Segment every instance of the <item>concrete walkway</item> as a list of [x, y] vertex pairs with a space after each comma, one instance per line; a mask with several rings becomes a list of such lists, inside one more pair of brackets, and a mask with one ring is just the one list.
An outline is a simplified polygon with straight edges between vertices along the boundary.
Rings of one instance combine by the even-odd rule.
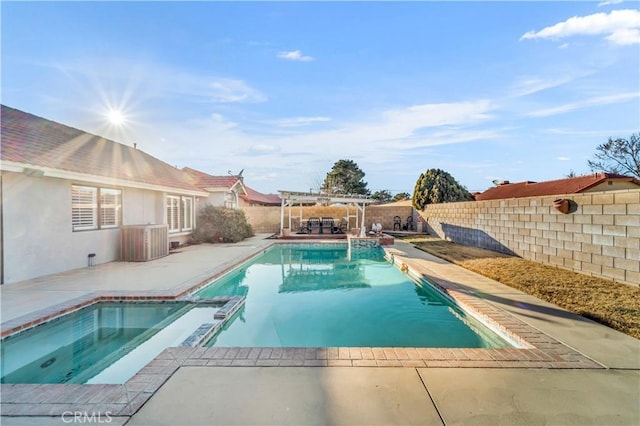
[[0, 286], [1, 302], [1, 319], [3, 323], [37, 311], [97, 292], [115, 291], [145, 294], [153, 293], [162, 294], [177, 294], [190, 288], [211, 277], [223, 272], [254, 254], [273, 244], [274, 240], [265, 239], [269, 235], [261, 234], [236, 244], [204, 244], [185, 247], [173, 252], [169, 256], [149, 262], [114, 262], [102, 264], [89, 268], [78, 269], [12, 284]]
[[[133, 416], [113, 417], [111, 424], [145, 425], [274, 424], [510, 424], [640, 425], [640, 341], [424, 253], [399, 240], [393, 249], [395, 257], [408, 261], [413, 271], [437, 283], [483, 299], [491, 305], [537, 329], [597, 363], [599, 368], [584, 369], [504, 368], [326, 367], [298, 367], [180, 366]], [[178, 293], [260, 251], [273, 241], [255, 238], [236, 245], [192, 246], [159, 261], [137, 264], [114, 263], [6, 286], [1, 289], [3, 323], [82, 295], [101, 290], [152, 291]], [[53, 417], [2, 417], [2, 425], [69, 424], [59, 416]]]

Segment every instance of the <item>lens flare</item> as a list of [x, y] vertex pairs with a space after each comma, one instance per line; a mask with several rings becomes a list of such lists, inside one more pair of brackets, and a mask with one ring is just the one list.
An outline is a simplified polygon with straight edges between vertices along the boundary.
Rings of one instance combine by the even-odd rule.
[[116, 126], [120, 126], [124, 124], [126, 122], [126, 118], [121, 111], [117, 110], [110, 110], [107, 115], [107, 117], [110, 123]]

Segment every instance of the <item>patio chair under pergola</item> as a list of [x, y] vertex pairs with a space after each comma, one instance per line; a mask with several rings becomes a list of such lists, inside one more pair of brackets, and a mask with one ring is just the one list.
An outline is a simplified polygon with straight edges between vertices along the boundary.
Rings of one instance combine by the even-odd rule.
[[296, 205], [300, 206], [300, 222], [302, 222], [302, 206], [312, 203], [320, 203], [325, 205], [336, 204], [343, 204], [347, 210], [353, 205], [356, 210], [356, 228], [360, 227], [360, 235], [365, 237], [366, 233], [365, 213], [366, 205], [376, 202], [376, 200], [360, 195], [333, 194], [306, 192], [300, 192], [279, 190], [281, 201], [281, 212], [280, 237], [284, 236], [284, 220], [285, 208], [289, 207], [289, 219], [288, 228], [291, 229], [292, 223], [292, 208]]

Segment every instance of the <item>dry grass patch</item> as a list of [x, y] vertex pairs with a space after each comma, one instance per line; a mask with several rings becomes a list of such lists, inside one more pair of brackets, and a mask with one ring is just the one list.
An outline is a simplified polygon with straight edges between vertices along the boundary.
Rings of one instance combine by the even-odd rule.
[[405, 238], [424, 251], [551, 303], [620, 331], [636, 338], [640, 338], [640, 288], [586, 275], [491, 251], [462, 245], [431, 237]]

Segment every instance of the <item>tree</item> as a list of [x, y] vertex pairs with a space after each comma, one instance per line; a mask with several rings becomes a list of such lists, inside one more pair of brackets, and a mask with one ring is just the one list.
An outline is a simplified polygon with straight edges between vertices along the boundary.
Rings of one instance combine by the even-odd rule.
[[367, 188], [367, 182], [363, 181], [365, 174], [353, 160], [339, 160], [333, 165], [332, 169], [326, 176], [321, 188], [324, 192], [336, 194], [350, 194], [369, 195], [369, 191]]
[[458, 183], [455, 178], [445, 171], [438, 169], [430, 169], [421, 174], [416, 183], [413, 195], [413, 206], [418, 210], [423, 210], [426, 205], [430, 204], [474, 200], [473, 196], [468, 192], [466, 188]]
[[608, 142], [600, 145], [596, 148], [593, 161], [589, 159], [588, 164], [592, 171], [597, 172], [603, 172], [616, 174], [631, 175], [640, 179], [640, 133], [636, 134], [632, 134], [629, 139], [620, 138], [616, 139], [609, 138]]
[[411, 198], [411, 196], [409, 193], [405, 192], [399, 192], [401, 193], [397, 193], [393, 198], [393, 201], [400, 201], [407, 200]]
[[565, 176], [568, 178], [573, 178], [577, 176], [574, 170], [572, 168], [569, 173]]
[[392, 201], [392, 197], [390, 191], [386, 190], [381, 190], [373, 193], [371, 196], [372, 199], [376, 200], [381, 203], [387, 203], [391, 201]]

